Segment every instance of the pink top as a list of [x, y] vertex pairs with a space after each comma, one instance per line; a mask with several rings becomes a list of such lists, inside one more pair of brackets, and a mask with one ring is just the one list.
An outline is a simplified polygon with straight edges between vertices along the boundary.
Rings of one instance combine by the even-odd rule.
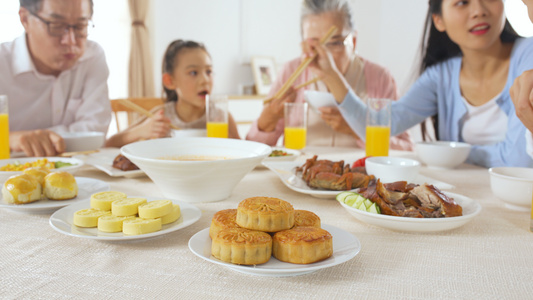
[[[398, 97], [397, 87], [395, 81], [388, 70], [380, 66], [358, 56], [355, 56], [346, 73], [344, 76], [355, 92], [359, 96], [363, 99], [370, 98], [384, 98], [396, 100]], [[307, 145], [322, 146], [355, 147], [364, 148], [365, 145], [363, 141], [356, 139], [352, 136], [347, 134], [336, 132], [327, 125], [314, 110], [310, 109], [308, 118]], [[253, 123], [246, 139], [261, 142], [270, 145], [275, 145], [282, 134], [284, 130], [284, 120], [281, 118], [276, 126], [275, 130], [271, 132], [264, 132], [259, 130], [257, 124], [257, 120]], [[285, 64], [277, 79], [273, 84], [268, 97], [272, 97], [281, 87], [300, 64], [301, 60], [297, 58]], [[402, 150], [413, 150], [413, 143], [408, 133], [405, 132], [397, 136], [391, 138], [391, 149]], [[325, 84], [319, 81], [315, 84], [309, 85], [297, 91], [296, 102], [304, 102], [304, 90], [308, 89], [313, 90], [327, 91]], [[295, 82], [294, 86], [311, 80], [314, 76], [310, 69], [306, 69]]]

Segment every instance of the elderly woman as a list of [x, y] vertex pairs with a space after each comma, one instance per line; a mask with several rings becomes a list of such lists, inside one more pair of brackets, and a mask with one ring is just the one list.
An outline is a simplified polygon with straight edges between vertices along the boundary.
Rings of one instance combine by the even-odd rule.
[[[333, 57], [337, 67], [342, 73], [347, 83], [361, 99], [374, 98], [398, 99], [397, 88], [394, 79], [386, 69], [355, 54], [356, 40], [356, 34], [352, 10], [348, 1], [340, 0], [304, 0], [302, 5], [301, 20], [301, 29], [303, 40], [318, 40], [324, 36], [333, 25], [339, 29], [326, 45]], [[325, 146], [360, 147], [364, 148], [364, 143], [345, 121], [336, 107], [322, 107], [319, 114], [311, 109], [309, 113], [307, 136], [308, 145]], [[321, 80], [315, 83], [297, 91], [290, 89], [285, 95], [266, 104], [259, 118], [253, 124], [246, 138], [252, 140], [272, 145], [276, 144], [284, 129], [283, 110], [284, 102], [304, 102], [304, 89], [309, 89], [327, 92], [328, 88]], [[273, 86], [268, 97], [272, 97], [277, 92], [301, 63], [301, 58], [296, 58], [285, 65]], [[412, 150], [413, 144], [407, 133], [403, 133], [391, 139], [391, 149]], [[316, 76], [307, 68], [294, 83], [295, 86], [308, 81]]]

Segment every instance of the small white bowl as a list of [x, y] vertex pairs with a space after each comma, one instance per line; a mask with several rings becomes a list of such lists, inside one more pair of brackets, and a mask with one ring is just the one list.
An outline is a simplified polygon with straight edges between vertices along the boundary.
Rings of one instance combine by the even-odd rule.
[[337, 103], [334, 97], [331, 93], [312, 90], [305, 90], [304, 93], [304, 99], [308, 102], [312, 109], [319, 113], [318, 108], [323, 107], [336, 107]]
[[444, 141], [435, 141], [433, 142], [420, 142], [416, 143], [416, 150], [421, 161], [425, 163], [429, 167], [435, 168], [450, 169], [454, 168], [465, 162], [470, 152], [471, 145], [467, 143]]
[[[134, 163], [151, 178], [166, 197], [187, 202], [207, 202], [218, 201], [228, 198], [235, 187], [243, 177], [258, 165], [266, 157], [271, 153], [271, 147], [265, 144], [243, 140], [233, 139], [198, 137], [183, 137], [181, 138], [168, 138], [156, 139], [132, 143], [121, 148], [121, 153]], [[192, 161], [176, 160], [180, 157], [192, 157], [203, 159], [217, 157], [217, 160], [198, 160]]]
[[421, 163], [416, 160], [398, 157], [370, 157], [366, 159], [365, 164], [366, 171], [369, 175], [373, 175], [377, 178], [379, 178], [381, 182], [385, 183], [401, 181], [413, 182], [418, 175], [420, 164]]
[[105, 137], [104, 133], [100, 132], [65, 132], [60, 134], [63, 138], [65, 142], [66, 148], [66, 152], [83, 151], [94, 150], [98, 149], [102, 147], [105, 141]]
[[533, 168], [509, 167], [495, 167], [489, 169], [491, 189], [494, 195], [505, 203], [505, 206], [511, 209], [525, 211], [529, 211], [532, 205], [533, 187]]
[[179, 130], [172, 130], [171, 132], [171, 136], [174, 137], [206, 137], [207, 135], [207, 130], [205, 129], [181, 129]]

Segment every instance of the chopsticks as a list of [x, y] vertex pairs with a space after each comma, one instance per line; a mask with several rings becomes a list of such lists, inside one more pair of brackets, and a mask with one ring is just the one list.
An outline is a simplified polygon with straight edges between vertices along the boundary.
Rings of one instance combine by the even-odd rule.
[[87, 150], [85, 151], [81, 151], [65, 152], [58, 155], [60, 157], [71, 157], [77, 155], [85, 155], [95, 153], [100, 151], [98, 150]]
[[[287, 91], [300, 75], [316, 56], [316, 53], [311, 57], [306, 58], [298, 67], [276, 94], [272, 97], [264, 100], [263, 103], [265, 104], [271, 101], [280, 97]], [[321, 40], [320, 43], [323, 45], [329, 41], [329, 40], [334, 34], [337, 30], [336, 26], [332, 26], [326, 34]]]
[[[130, 101], [123, 99], [122, 99], [118, 101], [122, 104], [125, 106], [126, 106], [134, 111], [151, 118], [151, 117], [155, 116], [153, 114], [140, 106]], [[175, 125], [171, 123], [170, 126], [174, 129], [179, 130], [180, 128]]]

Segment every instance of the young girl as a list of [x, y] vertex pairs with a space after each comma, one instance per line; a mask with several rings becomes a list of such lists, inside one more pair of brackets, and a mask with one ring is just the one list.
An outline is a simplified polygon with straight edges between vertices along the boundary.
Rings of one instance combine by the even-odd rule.
[[[154, 117], [140, 120], [127, 129], [116, 134], [107, 140], [106, 147], [120, 147], [129, 143], [144, 139], [159, 138], [169, 136], [171, 123], [182, 129], [206, 128], [206, 96], [211, 94], [213, 83], [212, 64], [210, 55], [202, 44], [192, 41], [175, 40], [167, 48], [163, 60], [162, 73], [162, 82], [166, 97], [165, 104], [153, 109]], [[239, 139], [236, 123], [230, 113], [228, 117], [229, 138]]]
[[[514, 166], [533, 167], [533, 161], [526, 152], [525, 128], [516, 115], [514, 107], [509, 95], [509, 90], [514, 79], [525, 70], [533, 68], [533, 39], [522, 39], [516, 35], [505, 18], [503, 0], [430, 0], [424, 37], [425, 51], [421, 68], [423, 72], [420, 77], [406, 94], [398, 101], [392, 103], [392, 119], [391, 134], [397, 134], [423, 121], [428, 117], [437, 115], [437, 135], [440, 140], [468, 142], [473, 145], [467, 162], [485, 167], [502, 166]], [[320, 72], [339, 104], [339, 109], [350, 125], [360, 136], [365, 137], [365, 118], [366, 106], [350, 89], [343, 81], [331, 60], [326, 48], [311, 40], [308, 47], [318, 53], [318, 59], [310, 66]]]

